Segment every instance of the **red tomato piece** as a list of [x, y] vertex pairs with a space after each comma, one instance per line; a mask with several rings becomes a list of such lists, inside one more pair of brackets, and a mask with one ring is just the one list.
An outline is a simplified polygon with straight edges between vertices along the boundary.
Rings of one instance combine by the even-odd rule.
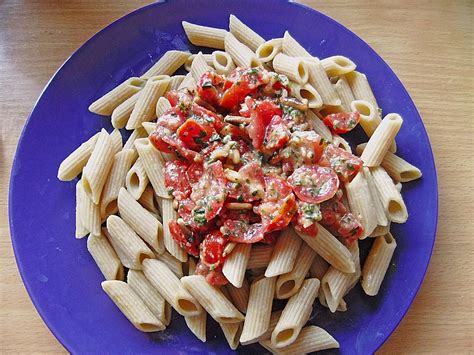
[[347, 133], [357, 126], [360, 120], [360, 116], [359, 112], [355, 111], [356, 112], [343, 112], [330, 114], [324, 117], [323, 121], [326, 126], [333, 132], [339, 134]]
[[200, 98], [214, 106], [218, 106], [221, 97], [224, 83], [224, 79], [219, 75], [214, 72], [209, 71], [202, 74], [196, 88], [197, 93]]
[[265, 152], [270, 154], [280, 149], [290, 140], [291, 134], [288, 128], [288, 124], [283, 120], [281, 116], [273, 116], [266, 130], [263, 144]]
[[263, 225], [259, 223], [249, 224], [248, 222], [241, 220], [226, 220], [223, 225], [222, 229], [224, 232], [225, 237], [227, 237], [229, 241], [233, 242], [250, 244], [260, 242], [264, 237], [264, 230]]
[[266, 129], [269, 124], [274, 116], [281, 116], [282, 114], [281, 108], [272, 101], [267, 99], [257, 102], [252, 103], [252, 99], [248, 98], [246, 101], [247, 106], [251, 109], [251, 119], [250, 124], [246, 127], [250, 138], [251, 138], [253, 146], [257, 149], [261, 149], [264, 141], [265, 133]]
[[166, 97], [170, 103], [172, 107], [176, 106], [180, 103], [183, 102], [187, 105], [191, 104], [193, 99], [192, 95], [187, 91], [182, 90], [178, 91], [176, 90], [172, 90], [174, 91], [169, 91], [166, 93]]
[[228, 281], [222, 272], [222, 266], [217, 267], [212, 269], [200, 261], [199, 261], [196, 267], [196, 274], [200, 275], [205, 276], [207, 282], [212, 285], [216, 286], [220, 286], [224, 285], [228, 283]]
[[314, 203], [320, 203], [333, 197], [337, 191], [339, 186], [339, 180], [336, 174], [332, 169], [315, 165], [313, 166], [303, 166], [295, 170], [288, 180], [298, 198], [305, 202]]
[[197, 162], [202, 161], [202, 156], [197, 152], [187, 148], [184, 145], [179, 139], [169, 136], [164, 135], [161, 139], [165, 144], [168, 144], [168, 149], [166, 152], [174, 151], [179, 157], [186, 159], [191, 162]]
[[[202, 163], [192, 163], [188, 168], [186, 172], [185, 178], [188, 180], [190, 185], [193, 185], [197, 183], [202, 175], [203, 175], [204, 168]], [[183, 177], [181, 174], [181, 178]]]
[[260, 243], [265, 244], [274, 244], [279, 236], [280, 235], [280, 231], [274, 231], [264, 235], [264, 237], [260, 242]]
[[347, 211], [346, 207], [344, 205], [336, 196], [328, 200], [321, 203], [320, 207], [322, 219], [321, 220], [321, 224], [328, 226], [335, 224]]
[[183, 123], [186, 119], [186, 114], [178, 107], [173, 107], [167, 111], [160, 116], [157, 120], [157, 127], [164, 127], [171, 131], [171, 132], [175, 132]]
[[186, 198], [179, 201], [178, 202], [178, 208], [177, 212], [180, 218], [184, 221], [185, 225], [194, 230], [198, 228], [196, 228], [196, 223], [194, 222], [192, 212], [196, 205], [194, 201], [193, 202], [190, 198]]
[[338, 234], [346, 239], [348, 243], [351, 243], [359, 238], [364, 233], [364, 229], [360, 221], [351, 213], [345, 213], [336, 224]]
[[178, 200], [181, 200], [186, 198], [190, 195], [191, 191], [191, 187], [188, 180], [183, 178], [188, 168], [188, 164], [180, 161], [170, 161], [166, 163], [164, 173], [165, 185], [171, 195]]
[[249, 202], [258, 200], [264, 198], [265, 184], [264, 175], [261, 166], [259, 162], [254, 161], [241, 167], [238, 172], [244, 182], [238, 183], [228, 182], [227, 185], [229, 197], [237, 199], [239, 201], [244, 201]]
[[197, 117], [196, 116], [200, 118], [200, 123], [202, 124], [209, 125], [215, 128], [215, 130], [219, 131], [223, 128], [224, 122], [224, 121], [222, 116], [211, 111], [203, 107], [193, 103], [192, 108], [193, 117]]
[[173, 220], [169, 222], [170, 234], [179, 246], [183, 249], [189, 254], [196, 257], [199, 256], [199, 247], [201, 240], [197, 235], [191, 234], [185, 235], [180, 226], [176, 223], [177, 222]]
[[264, 181], [265, 179], [265, 193], [264, 202], [278, 202], [282, 200], [292, 193], [292, 188], [283, 178], [276, 176], [265, 176]]
[[295, 229], [304, 233], [311, 236], [316, 236], [318, 232], [317, 224], [315, 223], [321, 220], [322, 216], [319, 205], [298, 201], [298, 210], [293, 221]]
[[196, 151], [200, 151], [203, 147], [207, 146], [209, 141], [211, 137], [215, 131], [212, 126], [199, 123], [194, 118], [189, 118], [178, 128], [177, 133], [178, 137], [183, 143], [186, 147]]
[[150, 133], [149, 139], [152, 145], [157, 149], [163, 152], [168, 153], [172, 153], [173, 151], [171, 146], [162, 139], [167, 136], [169, 136], [168, 135], [165, 128], [163, 127], [157, 127], [157, 130], [151, 134]]
[[205, 236], [201, 244], [200, 257], [201, 262], [210, 267], [217, 267], [223, 264], [225, 258], [223, 254], [224, 249], [228, 242], [228, 241], [219, 230], [215, 230]]
[[342, 149], [331, 144], [329, 144], [326, 148], [318, 163], [319, 165], [329, 167], [333, 169], [341, 181], [346, 182], [352, 180], [357, 174], [361, 169], [363, 165], [363, 161], [358, 157]]
[[287, 196], [279, 203], [268, 202], [262, 203], [259, 207], [259, 212], [262, 217], [262, 224], [263, 224], [265, 233], [266, 233], [283, 229], [290, 223], [298, 208], [294, 195], [292, 193]]
[[224, 88], [226, 89], [222, 97], [220, 104], [220, 106], [230, 111], [235, 106], [243, 102], [246, 96], [255, 92], [256, 92], [257, 88], [265, 83], [264, 72], [260, 69], [254, 68], [248, 69], [236, 68], [227, 79]]

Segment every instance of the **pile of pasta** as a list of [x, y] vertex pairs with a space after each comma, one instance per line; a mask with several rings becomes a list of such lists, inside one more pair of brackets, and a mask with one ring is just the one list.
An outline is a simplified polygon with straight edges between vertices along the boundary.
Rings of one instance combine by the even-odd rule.
[[[346, 57], [336, 56], [320, 60], [309, 53], [286, 31], [282, 38], [265, 40], [232, 14], [228, 30], [214, 28], [183, 22], [184, 29], [191, 44], [218, 49], [211, 54], [196, 54], [175, 50], [168, 51], [140, 77], [129, 78], [90, 105], [89, 110], [100, 115], [110, 115], [114, 130], [110, 133], [103, 129], [81, 145], [60, 164], [58, 175], [59, 180], [70, 181], [79, 177], [76, 186], [76, 239], [88, 236], [87, 248], [106, 279], [101, 287], [135, 327], [144, 332], [163, 331], [170, 322], [172, 308], [184, 317], [189, 328], [201, 341], [205, 342], [207, 313], [219, 324], [231, 348], [258, 342], [272, 352], [284, 354], [306, 353], [340, 346], [338, 342], [322, 328], [307, 324], [316, 299], [332, 312], [345, 311], [347, 307], [344, 297], [360, 279], [365, 293], [371, 296], [377, 295], [397, 244], [390, 230], [390, 222], [403, 223], [409, 216], [400, 192], [401, 184], [421, 177], [421, 171], [396, 155], [395, 137], [404, 120], [397, 114], [391, 113], [383, 118], [366, 76], [356, 70], [356, 65]], [[185, 253], [171, 237], [167, 223], [177, 218], [174, 204], [164, 185], [163, 169], [165, 162], [177, 158], [172, 154], [161, 153], [149, 142], [148, 135], [156, 129], [154, 121], [172, 106], [164, 95], [171, 90], [194, 90], [197, 81], [204, 72], [213, 70], [220, 74], [229, 74], [236, 67], [268, 67], [293, 81], [292, 94], [308, 103], [307, 120], [319, 135], [335, 145], [351, 151], [349, 144], [341, 137], [332, 133], [320, 120], [329, 113], [355, 111], [360, 113], [360, 124], [369, 138], [368, 142], [357, 146], [356, 152], [364, 162], [364, 169], [352, 180], [344, 185], [351, 212], [360, 218], [365, 231], [362, 239], [369, 237], [373, 242], [368, 256], [361, 268], [358, 242], [346, 244], [318, 223], [318, 237], [310, 237], [289, 227], [284, 230], [273, 245], [257, 244], [236, 244], [229, 254], [222, 269], [230, 283], [221, 287], [211, 286], [202, 275], [195, 275], [196, 261]], [[287, 300], [283, 308], [272, 312], [274, 299]], [[120, 130], [124, 128], [132, 132], [124, 144]], [[172, 75], [182, 66], [190, 72], [186, 75]]]

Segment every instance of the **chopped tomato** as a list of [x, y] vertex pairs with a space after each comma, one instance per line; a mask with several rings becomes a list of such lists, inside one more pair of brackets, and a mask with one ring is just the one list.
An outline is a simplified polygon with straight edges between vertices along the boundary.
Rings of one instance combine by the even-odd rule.
[[170, 234], [179, 246], [189, 254], [196, 257], [199, 256], [199, 246], [202, 240], [196, 235], [192, 234], [185, 235], [180, 226], [176, 223], [177, 222], [173, 220], [169, 222]]
[[295, 196], [291, 193], [282, 200], [282, 201], [278, 203], [270, 202], [265, 202], [260, 205], [258, 209], [259, 213], [262, 217], [262, 223], [264, 227], [265, 233], [283, 229], [290, 223], [292, 219], [298, 208], [296, 202]]
[[247, 106], [250, 107], [251, 115], [251, 119], [250, 123], [247, 127], [248, 134], [252, 141], [253, 146], [257, 149], [261, 149], [264, 141], [265, 133], [266, 129], [274, 116], [281, 116], [282, 114], [281, 108], [272, 101], [268, 99], [265, 99], [261, 101], [254, 101], [250, 98], [247, 98], [246, 101]]
[[194, 230], [197, 229], [196, 223], [194, 222], [192, 212], [196, 205], [194, 201], [193, 202], [190, 198], [186, 198], [179, 201], [178, 202], [178, 208], [177, 212], [180, 218], [184, 221], [185, 225]]
[[199, 261], [196, 267], [196, 274], [200, 275], [205, 276], [206, 280], [209, 284], [217, 286], [221, 286], [226, 284], [229, 282], [228, 281], [222, 272], [222, 266], [217, 267], [212, 269], [200, 261]]
[[187, 91], [179, 90], [181, 91], [173, 90], [166, 93], [166, 97], [170, 103], [172, 107], [174, 107], [178, 105], [178, 104], [182, 102], [186, 104], [186, 105], [190, 105], [192, 102], [192, 95]]
[[200, 150], [207, 145], [212, 135], [215, 131], [211, 126], [198, 123], [194, 118], [189, 118], [181, 125], [177, 131], [178, 136], [185, 146], [196, 151]]
[[170, 161], [166, 163], [164, 173], [165, 185], [171, 195], [179, 201], [186, 198], [190, 195], [191, 191], [191, 187], [188, 180], [183, 178], [188, 168], [188, 164], [180, 161]]
[[220, 102], [220, 106], [230, 111], [235, 106], [243, 102], [246, 96], [255, 92], [256, 92], [257, 88], [265, 83], [264, 78], [264, 72], [260, 69], [254, 68], [248, 69], [236, 68], [226, 80], [225, 87], [225, 91]]
[[221, 129], [220, 134], [224, 136], [226, 135], [230, 135], [233, 139], [238, 138], [248, 140], [248, 135], [247, 131], [245, 127], [233, 125], [234, 124], [224, 123], [222, 130]]
[[242, 179], [242, 182], [228, 182], [227, 185], [229, 197], [234, 198], [241, 202], [245, 201], [246, 202], [258, 200], [264, 197], [265, 183], [263, 172], [259, 162], [253, 161], [239, 169], [238, 173]]
[[324, 117], [323, 121], [326, 126], [333, 132], [339, 134], [347, 133], [357, 126], [360, 120], [360, 116], [359, 112], [355, 111], [356, 112], [343, 112], [330, 114]]
[[318, 232], [317, 223], [322, 217], [319, 205], [315, 204], [298, 201], [298, 210], [295, 216], [294, 221], [294, 225], [295, 229], [304, 233], [311, 236], [316, 236]]
[[202, 161], [202, 156], [197, 152], [190, 149], [186, 148], [182, 141], [174, 137], [168, 136], [164, 136], [160, 139], [169, 146], [166, 152], [173, 151], [178, 155], [178, 157], [186, 159], [191, 162], [197, 162]]
[[260, 242], [260, 243], [267, 244], [274, 244], [276, 240], [279, 236], [280, 235], [280, 231], [274, 231], [264, 235], [264, 237]]
[[346, 213], [336, 222], [337, 230], [338, 234], [346, 239], [348, 243], [351, 243], [359, 238], [364, 233], [364, 229], [360, 221], [351, 213]]
[[157, 149], [161, 151], [166, 153], [170, 153], [173, 152], [172, 147], [162, 139], [169, 134], [170, 134], [168, 129], [167, 131], [164, 127], [157, 127], [156, 131], [149, 135], [149, 139], [152, 145]]
[[350, 181], [361, 169], [363, 165], [363, 161], [358, 157], [342, 149], [331, 144], [329, 144], [326, 148], [318, 163], [319, 165], [332, 168], [336, 173], [340, 180], [344, 182]]
[[334, 197], [328, 200], [321, 203], [320, 207], [322, 219], [321, 220], [321, 224], [327, 226], [335, 224], [347, 211], [346, 207], [344, 205], [340, 200], [340, 197], [342, 194], [337, 193]]
[[226, 220], [223, 225], [222, 229], [226, 238], [230, 241], [238, 243], [245, 243], [249, 244], [254, 243], [261, 241], [264, 237], [264, 230], [263, 225], [259, 223], [249, 224], [248, 222], [241, 220]]
[[211, 111], [199, 105], [193, 103], [192, 108], [192, 113], [195, 120], [198, 116], [200, 118], [200, 122], [201, 124], [205, 124], [213, 126], [215, 130], [219, 131], [223, 128], [224, 122], [223, 118], [222, 116]]
[[263, 145], [266, 153], [272, 153], [280, 149], [289, 141], [291, 134], [288, 128], [288, 125], [281, 117], [276, 115], [271, 120], [266, 130]]
[[173, 107], [167, 111], [160, 116], [157, 120], [157, 127], [164, 127], [168, 129], [172, 132], [175, 132], [179, 127], [186, 119], [186, 113], [182, 111], [179, 107]]
[[282, 200], [292, 193], [292, 189], [290, 185], [283, 178], [276, 176], [265, 176], [264, 181], [265, 179], [265, 196], [264, 198], [265, 202], [278, 202]]
[[217, 106], [219, 103], [223, 88], [224, 83], [224, 79], [219, 75], [214, 72], [208, 71], [201, 75], [199, 82], [197, 84], [196, 91], [200, 98], [214, 106]]
[[332, 169], [315, 165], [313, 166], [303, 166], [295, 170], [288, 180], [298, 198], [305, 202], [312, 203], [320, 203], [329, 199], [334, 196], [338, 189], [339, 185], [339, 181], [336, 174]]
[[[184, 177], [188, 181], [191, 186], [197, 183], [202, 175], [203, 175], [204, 168], [202, 163], [192, 163], [188, 168]], [[183, 178], [183, 175], [180, 175], [180, 178]]]
[[225, 258], [223, 254], [224, 249], [228, 242], [228, 241], [219, 230], [216, 230], [208, 234], [207, 234], [201, 244], [200, 256], [200, 260], [206, 265], [210, 267], [217, 267], [223, 264]]

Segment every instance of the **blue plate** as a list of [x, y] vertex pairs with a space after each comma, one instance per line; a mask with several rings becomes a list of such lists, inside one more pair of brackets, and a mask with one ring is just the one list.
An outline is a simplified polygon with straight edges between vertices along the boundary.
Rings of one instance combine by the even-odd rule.
[[[171, 325], [165, 332], [154, 334], [139, 333], [124, 317], [100, 288], [102, 276], [86, 249], [86, 239], [74, 240], [74, 214], [75, 184], [59, 182], [56, 177], [59, 164], [74, 148], [101, 128], [111, 129], [110, 120], [87, 112], [89, 104], [129, 76], [140, 75], [169, 49], [196, 50], [188, 43], [181, 25], [182, 20], [219, 27], [227, 28], [229, 14], [233, 13], [267, 39], [279, 37], [287, 30], [312, 54], [321, 58], [338, 54], [346, 55], [358, 64], [358, 70], [367, 74], [379, 103], [385, 113], [398, 111], [405, 120], [397, 139], [399, 154], [420, 168], [424, 174], [421, 180], [404, 185], [403, 193], [410, 215], [407, 224], [393, 226], [398, 246], [386, 279], [377, 298], [365, 296], [359, 285], [347, 298], [348, 312], [333, 314], [316, 304], [312, 322], [328, 330], [341, 344], [340, 354], [373, 353], [391, 334], [411, 305], [426, 272], [435, 238], [437, 219], [437, 185], [434, 161], [425, 129], [413, 102], [397, 77], [384, 61], [364, 42], [340, 24], [320, 13], [304, 6], [277, 0], [264, 1], [250, 0], [235, 1], [225, 0], [191, 1], [173, 0], [144, 7], [118, 20], [94, 36], [67, 60], [45, 88], [27, 122], [20, 139], [11, 175], [10, 198], [10, 226], [16, 258], [25, 285], [37, 309], [47, 325], [63, 345], [72, 353], [176, 353], [230, 353], [219, 327], [212, 321], [208, 328], [208, 343], [202, 343], [192, 335], [181, 318], [175, 315]], [[264, 351], [257, 344], [239, 351]], [[355, 134], [352, 143], [363, 141], [362, 136]]]

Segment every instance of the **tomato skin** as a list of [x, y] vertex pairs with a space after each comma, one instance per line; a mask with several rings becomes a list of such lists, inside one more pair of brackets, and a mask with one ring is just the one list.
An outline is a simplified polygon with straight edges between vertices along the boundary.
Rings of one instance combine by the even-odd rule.
[[346, 207], [344, 205], [338, 198], [333, 198], [324, 202], [320, 206], [322, 218], [321, 220], [321, 224], [328, 226], [335, 224], [347, 211]]
[[165, 165], [164, 175], [165, 183], [166, 188], [171, 191], [171, 195], [179, 201], [186, 198], [190, 195], [191, 191], [191, 187], [187, 179], [183, 179], [182, 177], [186, 172], [188, 168], [188, 164], [178, 161], [168, 161]]
[[197, 84], [196, 90], [198, 95], [200, 98], [214, 106], [218, 106], [221, 97], [224, 80], [221, 76], [213, 72], [208, 71], [201, 75], [200, 79]]
[[337, 233], [341, 236], [345, 238], [348, 243], [352, 243], [364, 234], [364, 229], [361, 223], [351, 212], [344, 214], [337, 222], [335, 228], [337, 229]]
[[259, 210], [262, 216], [262, 223], [265, 229], [265, 233], [267, 233], [283, 229], [290, 223], [298, 209], [297, 205], [296, 200], [292, 193], [282, 200], [280, 204], [273, 203], [269, 202], [261, 204]]
[[261, 223], [250, 224], [244, 221], [226, 220], [223, 225], [223, 229], [225, 232], [225, 237], [227, 237], [229, 241], [239, 243], [251, 244], [256, 243], [260, 241], [264, 238], [264, 228]]
[[178, 137], [181, 141], [186, 147], [196, 151], [200, 151], [204, 146], [206, 146], [215, 130], [211, 126], [198, 123], [195, 119], [189, 118], [178, 128], [177, 133]]
[[196, 257], [199, 256], [199, 246], [201, 241], [199, 237], [193, 234], [186, 236], [183, 232], [181, 228], [176, 221], [173, 220], [169, 222], [170, 234], [179, 246], [183, 249], [189, 254]]
[[200, 258], [201, 262], [210, 267], [217, 267], [223, 264], [225, 258], [223, 254], [224, 249], [228, 242], [228, 241], [219, 230], [215, 230], [205, 236], [201, 244], [200, 249]]
[[362, 168], [363, 162], [360, 158], [340, 148], [333, 145], [334, 144], [330, 144], [325, 148], [324, 152], [319, 161], [318, 164], [322, 166], [329, 167], [334, 170], [339, 178], [343, 182], [347, 182], [352, 180]]
[[166, 152], [174, 151], [177, 155], [191, 162], [197, 162], [202, 161], [202, 156], [197, 152], [187, 148], [184, 145], [179, 139], [172, 137], [168, 136], [164, 136], [160, 139], [166, 144], [168, 144], [168, 149]]
[[251, 119], [250, 123], [247, 127], [248, 134], [252, 141], [253, 146], [257, 149], [261, 149], [263, 145], [265, 134], [266, 129], [274, 116], [280, 116], [281, 118], [282, 113], [281, 108], [272, 101], [268, 99], [265, 99], [261, 101], [254, 101], [250, 98], [246, 98], [246, 104], [249, 108], [251, 113]]
[[333, 132], [339, 134], [347, 133], [357, 126], [360, 120], [360, 113], [356, 111], [354, 112], [343, 112], [330, 114], [324, 117], [323, 121], [326, 126]]
[[295, 170], [292, 175], [288, 178], [288, 182], [292, 186], [293, 190], [300, 200], [305, 202], [317, 204], [332, 198], [337, 192], [339, 185], [339, 180], [336, 174], [332, 169], [315, 165], [311, 166], [303, 166]]
[[220, 106], [228, 110], [230, 110], [237, 105], [243, 102], [246, 96], [250, 94], [255, 93], [258, 87], [264, 84], [263, 73], [261, 70], [255, 68], [249, 69], [236, 68], [227, 79], [224, 87], [225, 91], [220, 102]]
[[290, 140], [291, 134], [288, 128], [288, 124], [279, 116], [275, 115], [271, 120], [266, 130], [263, 144], [265, 153], [271, 154], [281, 148]]

